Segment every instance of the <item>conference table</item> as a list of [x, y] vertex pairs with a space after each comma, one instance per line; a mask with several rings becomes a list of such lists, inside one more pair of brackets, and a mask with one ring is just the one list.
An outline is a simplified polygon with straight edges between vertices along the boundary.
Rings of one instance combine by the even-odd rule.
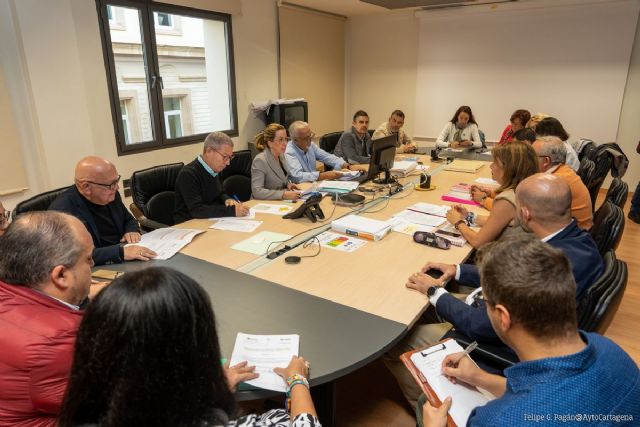
[[[427, 296], [405, 287], [406, 279], [429, 261], [453, 263], [463, 262], [473, 249], [468, 245], [442, 250], [414, 243], [411, 235], [392, 231], [380, 241], [370, 241], [356, 251], [347, 253], [322, 247], [316, 256], [303, 258], [299, 264], [287, 264], [284, 259], [291, 255], [312, 255], [318, 252], [318, 244], [303, 246], [304, 242], [331, 228], [331, 220], [352, 214], [383, 220], [418, 202], [450, 204], [439, 199], [455, 184], [473, 182], [477, 177], [490, 177], [488, 162], [475, 173], [443, 171], [442, 163], [431, 163], [428, 156], [417, 156], [432, 176], [433, 191], [417, 191], [413, 185], [419, 181], [418, 172], [399, 180], [405, 186], [401, 192], [388, 196], [386, 189], [376, 195], [367, 195], [364, 207], [335, 206], [328, 196], [320, 202], [327, 219], [314, 223], [304, 217], [294, 220], [272, 215], [257, 213], [255, 219], [264, 222], [252, 233], [246, 233], [209, 229], [214, 220], [190, 220], [177, 227], [205, 230], [171, 259], [127, 263], [100, 267], [124, 272], [137, 270], [151, 266], [168, 266], [183, 272], [197, 280], [210, 295], [216, 318], [223, 357], [230, 358], [238, 331], [253, 334], [300, 334], [300, 353], [311, 362], [310, 383], [321, 422], [327, 426], [335, 424], [335, 399], [334, 380], [364, 366], [382, 355], [402, 338], [428, 306]], [[292, 235], [291, 240], [273, 245], [271, 251], [288, 246], [287, 252], [273, 259], [232, 249], [234, 245], [264, 230]], [[242, 384], [237, 393], [238, 400], [249, 400], [271, 396], [277, 393]], [[258, 203], [283, 203], [250, 200], [247, 205], [252, 206]], [[482, 212], [481, 208], [469, 205], [471, 211]], [[399, 154], [398, 158], [417, 157]]]

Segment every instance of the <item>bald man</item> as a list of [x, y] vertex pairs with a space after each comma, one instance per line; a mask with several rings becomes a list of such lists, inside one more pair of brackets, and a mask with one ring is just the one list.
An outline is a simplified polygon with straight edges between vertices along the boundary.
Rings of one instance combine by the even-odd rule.
[[138, 245], [124, 246], [126, 244], [134, 244], [139, 242], [141, 238], [138, 223], [123, 204], [118, 190], [121, 177], [112, 163], [100, 157], [90, 156], [80, 160], [76, 166], [75, 173], [75, 185], [54, 200], [49, 209], [68, 213], [81, 220], [92, 237], [94, 246], [93, 259], [96, 265], [119, 263], [136, 259], [146, 261], [157, 255], [152, 250]]
[[577, 221], [579, 227], [585, 230], [589, 230], [593, 224], [592, 204], [589, 191], [579, 176], [575, 173], [573, 169], [566, 164], [567, 152], [566, 145], [560, 138], [553, 136], [544, 136], [537, 139], [532, 145], [538, 157], [540, 171], [560, 177], [568, 184], [571, 191], [571, 214]]
[[[396, 377], [408, 400], [413, 403], [417, 402], [419, 390], [408, 372], [396, 358], [402, 353], [436, 343], [453, 325], [458, 331], [479, 342], [502, 344], [487, 316], [486, 305], [480, 296], [481, 288], [474, 292], [463, 301], [444, 290], [445, 282], [454, 277], [459, 283], [476, 287], [480, 286], [480, 275], [476, 266], [469, 264], [452, 265], [428, 262], [421, 271], [410, 276], [406, 286], [426, 295], [439, 318], [449, 323], [424, 324], [416, 325], [405, 339], [386, 356], [385, 363]], [[533, 234], [543, 242], [562, 250], [570, 261], [576, 285], [576, 300], [580, 299], [587, 288], [599, 278], [603, 271], [604, 266], [596, 245], [589, 233], [579, 228], [576, 222], [571, 215], [571, 192], [567, 183], [561, 178], [553, 175], [538, 173], [523, 180], [516, 189], [516, 211], [522, 227]], [[435, 279], [425, 274], [430, 268], [444, 272], [440, 279]]]

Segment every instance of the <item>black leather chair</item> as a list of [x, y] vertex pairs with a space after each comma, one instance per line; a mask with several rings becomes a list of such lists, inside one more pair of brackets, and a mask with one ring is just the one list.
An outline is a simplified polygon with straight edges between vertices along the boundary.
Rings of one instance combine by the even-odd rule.
[[[498, 374], [502, 374], [503, 370], [513, 365], [519, 361], [518, 357], [510, 348], [492, 344], [482, 343], [477, 346], [475, 350], [471, 353], [474, 360], [480, 367], [489, 372]], [[465, 348], [474, 341], [470, 338], [452, 328], [441, 339], [451, 338], [454, 339]]]
[[620, 260], [616, 259], [614, 251], [611, 250], [604, 255], [605, 268], [602, 276], [588, 288], [578, 304], [578, 324], [579, 328], [588, 332], [596, 332], [600, 334], [604, 334], [608, 328], [619, 306], [622, 299], [628, 278], [628, 271], [626, 263]]
[[595, 173], [596, 166], [593, 161], [585, 157], [581, 160], [579, 170], [578, 168], [577, 174], [581, 179], [585, 186], [588, 188], [590, 183], [592, 180]]
[[174, 225], [173, 215], [175, 208], [175, 183], [178, 175], [185, 164], [181, 162], [157, 166], [134, 172], [131, 178], [131, 186], [133, 203], [131, 211], [135, 211], [134, 206], [142, 212], [142, 216], [137, 217], [142, 228], [147, 231]]
[[226, 168], [221, 171], [220, 176], [222, 183], [223, 191], [230, 196], [236, 196], [241, 201], [248, 201], [251, 197], [251, 173], [252, 157], [250, 149], [234, 152], [234, 158]]
[[71, 187], [72, 186], [67, 186], [39, 194], [17, 204], [12, 213], [12, 218], [15, 219], [19, 215], [26, 212], [37, 211], [47, 211], [50, 205], [58, 196]]
[[595, 211], [596, 200], [600, 189], [611, 168], [612, 162], [613, 160], [611, 154], [605, 151], [600, 151], [597, 158], [594, 160], [596, 167], [592, 178], [587, 186], [590, 193], [593, 208]]
[[324, 135], [320, 138], [319, 143], [320, 148], [329, 153], [333, 153], [338, 142], [343, 132], [339, 131], [340, 132], [334, 132], [328, 133]]
[[621, 238], [625, 223], [624, 213], [621, 208], [613, 203], [609, 200], [605, 200], [598, 210], [594, 213], [593, 224], [590, 233], [595, 241], [602, 256], [609, 251], [617, 248]]
[[620, 178], [616, 177], [612, 181], [606, 195], [606, 200], [609, 200], [616, 205], [623, 209], [627, 199], [628, 195], [628, 184], [621, 180]]

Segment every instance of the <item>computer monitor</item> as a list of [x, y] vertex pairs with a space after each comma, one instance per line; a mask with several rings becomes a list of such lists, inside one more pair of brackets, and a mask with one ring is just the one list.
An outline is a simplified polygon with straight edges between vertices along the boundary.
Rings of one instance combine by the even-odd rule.
[[291, 123], [295, 121], [303, 121], [308, 122], [308, 106], [306, 101], [297, 101], [292, 103], [272, 104], [268, 110], [267, 119], [267, 124], [276, 123], [283, 125], [287, 131]]
[[393, 134], [388, 136], [374, 140], [373, 140], [372, 144], [370, 161], [368, 177], [372, 178], [384, 171], [384, 178], [380, 179], [374, 179], [373, 182], [379, 184], [386, 184], [390, 182], [390, 171], [393, 166], [396, 152], [396, 147], [397, 135]]

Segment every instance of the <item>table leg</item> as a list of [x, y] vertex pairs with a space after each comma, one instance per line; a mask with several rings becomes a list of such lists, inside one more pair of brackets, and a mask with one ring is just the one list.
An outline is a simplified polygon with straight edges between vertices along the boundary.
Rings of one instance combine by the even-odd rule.
[[336, 398], [335, 381], [331, 381], [311, 388], [311, 393], [318, 416], [319, 419], [323, 427], [334, 427], [336, 424]]

